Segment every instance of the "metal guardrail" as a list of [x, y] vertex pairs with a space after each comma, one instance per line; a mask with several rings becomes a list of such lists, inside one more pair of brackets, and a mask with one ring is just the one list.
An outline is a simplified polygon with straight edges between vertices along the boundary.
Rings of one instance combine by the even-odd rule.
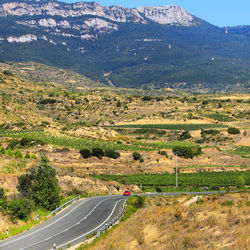
[[49, 216], [54, 215], [54, 214], [62, 209], [69, 204], [70, 204], [76, 200], [80, 199], [78, 198], [80, 197], [77, 197], [73, 198], [73, 199], [69, 201], [57, 208], [49, 214]]
[[113, 218], [113, 219], [109, 221], [99, 229], [96, 235], [96, 237], [99, 237], [101, 234], [102, 233], [104, 232], [111, 227], [121, 218], [124, 213], [126, 209], [127, 204], [127, 200], [125, 200], [123, 204], [122, 208], [118, 215]]

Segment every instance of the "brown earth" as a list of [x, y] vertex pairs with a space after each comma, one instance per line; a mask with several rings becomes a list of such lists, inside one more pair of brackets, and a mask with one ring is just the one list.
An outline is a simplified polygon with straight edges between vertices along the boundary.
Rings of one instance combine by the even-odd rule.
[[[147, 204], [145, 208], [139, 210], [129, 219], [125, 222], [121, 223], [118, 227], [102, 240], [93, 245], [87, 249], [104, 250], [112, 249], [127, 250], [150, 250], [155, 249], [159, 250], [172, 249], [180, 250], [189, 249], [229, 249], [250, 250], [250, 210], [246, 203], [250, 198], [250, 193], [240, 194], [228, 194], [217, 196], [208, 196], [202, 197], [203, 203], [199, 204], [195, 203], [189, 206], [183, 206], [184, 201], [178, 201], [178, 198], [164, 197], [153, 198], [147, 199]], [[234, 205], [222, 205], [229, 204], [230, 201]]]

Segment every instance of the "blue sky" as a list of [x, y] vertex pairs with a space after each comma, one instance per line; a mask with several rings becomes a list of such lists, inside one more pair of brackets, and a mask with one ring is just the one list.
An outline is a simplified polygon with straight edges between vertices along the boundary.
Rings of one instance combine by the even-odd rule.
[[[175, 5], [182, 7], [191, 13], [213, 24], [221, 27], [223, 26], [250, 25], [250, 0], [174, 0]], [[104, 6], [117, 5], [132, 8], [142, 6], [155, 6], [168, 5], [172, 3], [172, 0], [102, 0], [96, 1]], [[79, 2], [74, 0], [60, 0], [68, 3]], [[89, 2], [93, 1], [83, 0]]]

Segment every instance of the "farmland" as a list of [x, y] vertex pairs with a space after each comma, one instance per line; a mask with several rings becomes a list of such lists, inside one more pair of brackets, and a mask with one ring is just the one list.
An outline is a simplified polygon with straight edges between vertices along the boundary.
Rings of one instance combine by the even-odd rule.
[[[206, 186], [215, 188], [224, 187], [239, 186], [242, 180], [246, 185], [250, 185], [250, 171], [240, 172], [235, 172], [230, 171], [226, 172], [208, 172], [188, 174], [178, 174], [179, 184], [180, 187], [201, 187]], [[176, 182], [176, 174], [162, 173], [164, 174], [147, 174], [125, 175], [93, 175], [93, 177], [103, 180], [109, 180], [131, 184], [147, 186], [175, 186]]]
[[171, 149], [176, 146], [195, 146], [195, 144], [188, 142], [171, 141], [167, 142], [147, 143], [139, 143], [141, 142], [132, 143], [129, 145], [120, 144], [115, 142], [111, 142], [102, 140], [96, 140], [87, 138], [83, 139], [74, 137], [66, 136], [62, 134], [54, 134], [49, 132], [45, 132], [41, 130], [37, 131], [31, 131], [28, 130], [24, 131], [0, 131], [0, 136], [4, 137], [19, 138], [27, 138], [36, 140], [40, 140], [47, 144], [53, 145], [65, 148], [68, 147], [74, 149], [80, 149], [84, 148], [91, 149], [99, 147], [105, 150], [110, 150], [133, 151], [135, 150], [140, 151], [153, 151], [158, 150], [163, 148], [167, 149]]
[[220, 128], [224, 128], [228, 127], [226, 125], [216, 124], [197, 124], [193, 123], [195, 124], [135, 124], [117, 125], [114, 127], [119, 128], [144, 128], [157, 129], [174, 130], [198, 130], [205, 129]]

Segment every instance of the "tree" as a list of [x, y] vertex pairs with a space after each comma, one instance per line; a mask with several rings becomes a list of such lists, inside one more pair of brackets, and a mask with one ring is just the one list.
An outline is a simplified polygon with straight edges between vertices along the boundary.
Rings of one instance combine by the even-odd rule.
[[81, 152], [80, 153], [84, 159], [90, 158], [92, 155], [89, 149], [83, 149], [79, 151]]
[[96, 158], [102, 159], [102, 158], [104, 155], [104, 151], [100, 148], [93, 148], [92, 151], [92, 155], [98, 157]]
[[134, 152], [133, 155], [132, 155], [134, 160], [141, 160], [142, 158], [141, 154], [137, 152]]
[[187, 130], [185, 131], [180, 135], [178, 139], [180, 140], [184, 140], [192, 138], [192, 137], [189, 131]]
[[25, 197], [32, 199], [36, 205], [41, 206], [47, 209], [52, 210], [56, 208], [59, 204], [60, 200], [59, 195], [60, 188], [59, 187], [58, 181], [56, 177], [56, 173], [55, 169], [50, 166], [46, 157], [42, 157], [40, 164], [37, 168], [31, 168], [27, 174], [21, 175], [18, 179], [18, 183], [17, 188], [20, 193]]
[[227, 132], [230, 134], [240, 134], [240, 130], [237, 128], [231, 127], [227, 129]]

